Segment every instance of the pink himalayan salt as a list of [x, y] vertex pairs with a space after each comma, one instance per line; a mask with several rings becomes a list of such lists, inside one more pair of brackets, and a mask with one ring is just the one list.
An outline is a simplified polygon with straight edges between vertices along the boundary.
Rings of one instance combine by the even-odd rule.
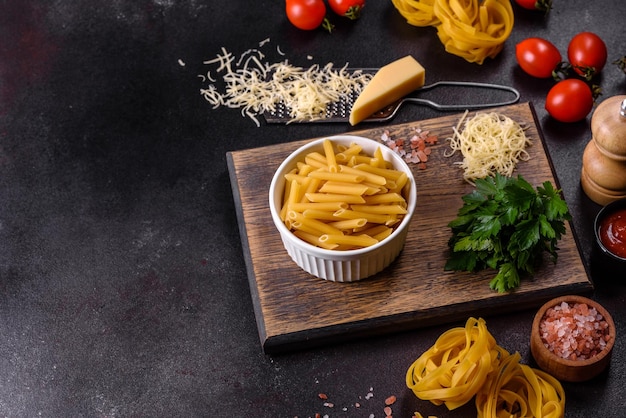
[[591, 358], [603, 350], [610, 339], [608, 324], [597, 310], [582, 303], [569, 304], [565, 301], [560, 304], [548, 309], [540, 322], [540, 335], [546, 348], [561, 358], [573, 360], [582, 360]]

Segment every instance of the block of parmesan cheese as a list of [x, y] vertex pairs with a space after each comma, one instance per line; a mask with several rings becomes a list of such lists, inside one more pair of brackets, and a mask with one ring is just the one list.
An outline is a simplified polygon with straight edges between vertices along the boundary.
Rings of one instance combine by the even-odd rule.
[[355, 125], [380, 110], [405, 96], [409, 93], [423, 86], [425, 82], [425, 69], [410, 55], [397, 60], [380, 68], [368, 84], [367, 84], [354, 103], [350, 113], [349, 121], [351, 125]]

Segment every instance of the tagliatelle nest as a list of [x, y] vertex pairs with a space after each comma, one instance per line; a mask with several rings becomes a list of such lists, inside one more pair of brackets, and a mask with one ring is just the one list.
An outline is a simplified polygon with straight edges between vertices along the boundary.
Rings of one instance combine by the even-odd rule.
[[447, 52], [461, 57], [470, 62], [482, 64], [487, 57], [493, 58], [502, 50], [504, 42], [508, 39], [512, 31], [514, 22], [514, 15], [510, 0], [392, 0], [395, 7], [407, 20], [409, 24], [416, 26], [433, 26], [437, 28], [437, 33]]
[[521, 356], [518, 352], [512, 354], [497, 344], [496, 340], [488, 330], [484, 319], [469, 318], [464, 326], [450, 329], [442, 334], [431, 347], [415, 360], [406, 372], [406, 385], [419, 399], [427, 400], [436, 405], [445, 405], [448, 410], [453, 410], [466, 404], [474, 398], [478, 417], [483, 418], [510, 416], [563, 418], [565, 406], [565, 393], [559, 381], [542, 371], [520, 363]]

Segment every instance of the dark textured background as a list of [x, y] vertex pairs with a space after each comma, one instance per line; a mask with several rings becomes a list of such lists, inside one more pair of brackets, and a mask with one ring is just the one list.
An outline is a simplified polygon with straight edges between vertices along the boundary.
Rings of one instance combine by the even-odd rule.
[[[610, 62], [626, 54], [625, 3], [620, 0], [592, 1], [557, 0], [549, 17], [515, 8], [515, 29], [500, 56], [477, 66], [445, 52], [433, 28], [411, 28], [387, 0], [369, 0], [361, 19], [354, 23], [337, 19], [335, 33], [298, 31], [285, 20], [283, 1], [113, 0], [108, 2], [4, 0], [0, 2], [0, 415], [10, 417], [131, 417], [212, 416], [309, 417], [318, 412], [334, 417], [383, 416], [383, 398], [395, 394], [394, 416], [408, 417], [416, 410], [441, 417], [475, 416], [473, 405], [451, 412], [416, 399], [404, 385], [405, 370], [449, 325], [272, 357], [264, 355], [259, 343], [225, 157], [228, 151], [351, 131], [349, 125], [321, 124], [257, 127], [233, 109], [212, 109], [199, 93], [207, 67], [202, 61], [214, 58], [222, 46], [237, 55], [269, 37], [268, 59], [278, 59], [277, 46], [294, 65], [349, 63], [354, 67], [377, 67], [410, 53], [426, 67], [428, 82], [443, 80], [484, 81], [512, 85], [534, 104], [554, 167], [572, 213], [586, 264], [592, 265], [592, 221], [598, 207], [586, 198], [578, 186], [582, 152], [591, 135], [588, 120], [567, 125], [551, 121], [544, 109], [544, 98], [553, 81], [532, 79], [520, 71], [514, 57], [515, 44], [526, 37], [540, 36], [551, 40], [564, 54], [570, 37], [583, 30], [593, 30], [607, 42]], [[596, 297], [614, 316], [619, 334], [610, 371], [587, 383], [567, 384], [567, 417], [622, 417], [624, 409], [626, 291], [615, 274], [596, 272], [592, 266]], [[528, 335], [534, 311], [487, 317], [489, 329], [504, 348], [521, 353], [524, 362], [531, 363]], [[600, 81], [605, 97], [626, 93], [626, 75], [609, 62]], [[436, 117], [441, 114], [424, 107], [405, 105], [393, 123]], [[324, 407], [317, 393], [327, 393], [335, 408]]]

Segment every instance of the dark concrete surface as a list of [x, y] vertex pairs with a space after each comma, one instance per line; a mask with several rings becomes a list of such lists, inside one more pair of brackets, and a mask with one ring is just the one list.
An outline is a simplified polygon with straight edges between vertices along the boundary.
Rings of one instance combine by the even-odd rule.
[[[582, 152], [590, 136], [589, 120], [572, 124], [556, 123], [547, 116], [543, 104], [552, 80], [534, 80], [520, 71], [514, 57], [515, 44], [528, 36], [549, 38], [564, 54], [570, 37], [583, 30], [595, 31], [606, 41], [610, 62], [626, 54], [626, 3], [619, 1], [556, 0], [549, 17], [515, 8], [516, 26], [501, 55], [478, 66], [444, 52], [434, 29], [409, 27], [388, 0], [369, 0], [361, 19], [354, 23], [335, 18], [335, 33], [297, 31], [286, 21], [283, 1], [163, 0], [62, 1], [4, 0], [0, 2], [0, 417], [313, 417], [317, 413], [331, 417], [382, 417], [385, 397], [397, 395], [394, 417], [409, 417], [415, 411], [442, 417], [475, 416], [473, 404], [452, 412], [415, 398], [405, 387], [404, 376], [409, 364], [453, 324], [277, 356], [264, 355], [259, 342], [225, 157], [228, 151], [351, 131], [348, 125], [256, 125], [232, 109], [212, 109], [200, 94], [205, 63], [225, 48], [237, 55], [269, 38], [268, 51], [281, 50], [294, 65], [349, 63], [354, 67], [377, 67], [411, 53], [427, 68], [429, 81], [446, 80], [486, 81], [515, 86], [535, 106], [554, 167], [573, 215], [583, 257], [597, 286], [593, 296], [613, 314], [619, 335], [609, 371], [588, 383], [566, 384], [567, 417], [619, 417], [624, 415], [626, 290], [614, 274], [598, 272], [592, 264], [592, 220], [599, 207], [586, 198], [578, 186]], [[521, 353], [523, 361], [531, 364], [528, 337], [534, 310], [487, 317], [489, 329], [503, 347]], [[606, 97], [626, 93], [626, 75], [609, 62], [599, 81]], [[392, 123], [436, 117], [441, 114], [424, 107], [406, 105]], [[327, 393], [334, 408], [324, 407], [319, 392]]]

